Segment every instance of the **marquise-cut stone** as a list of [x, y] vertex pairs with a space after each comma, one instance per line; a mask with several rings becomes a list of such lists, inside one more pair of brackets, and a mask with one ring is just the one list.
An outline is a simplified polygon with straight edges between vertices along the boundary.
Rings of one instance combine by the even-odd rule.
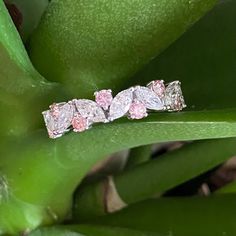
[[74, 111], [73, 105], [72, 105], [68, 103], [57, 103], [59, 104], [54, 104], [50, 106], [50, 110], [45, 111], [42, 113], [44, 118], [48, 133], [50, 138], [57, 138], [62, 136], [65, 132], [69, 131], [69, 127], [71, 126], [71, 122], [73, 117]]
[[122, 91], [115, 96], [110, 106], [109, 115], [109, 120], [112, 121], [119, 118], [123, 116], [128, 112], [133, 100], [133, 88], [131, 88]]
[[134, 98], [141, 102], [145, 105], [147, 109], [159, 111], [164, 109], [164, 104], [161, 98], [155, 94], [152, 90], [146, 87], [140, 86], [136, 86], [135, 89], [134, 94]]
[[73, 101], [75, 105], [76, 109], [81, 116], [87, 119], [88, 119], [89, 124], [102, 122], [103, 123], [107, 122], [106, 116], [102, 108], [95, 102], [91, 100], [85, 99], [75, 99]]
[[167, 108], [168, 109], [174, 111], [179, 111], [186, 107], [184, 99], [182, 94], [181, 85], [179, 81], [172, 81], [167, 87], [165, 93], [165, 104]]

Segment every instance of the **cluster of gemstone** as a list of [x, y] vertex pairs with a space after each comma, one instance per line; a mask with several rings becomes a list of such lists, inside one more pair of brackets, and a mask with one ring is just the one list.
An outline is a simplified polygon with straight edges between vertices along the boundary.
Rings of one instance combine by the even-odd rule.
[[141, 119], [148, 116], [148, 110], [161, 111], [179, 111], [186, 107], [182, 93], [180, 83], [179, 81], [173, 81], [165, 86], [164, 81], [162, 80], [156, 80], [150, 82], [146, 87], [142, 86], [135, 86], [120, 92], [113, 98], [111, 89], [104, 89], [94, 93], [95, 101], [87, 99], [74, 99], [66, 103], [56, 103], [51, 105], [49, 110], [43, 112], [44, 119], [48, 132], [50, 138], [56, 138], [60, 137], [65, 133], [72, 129], [75, 132], [82, 132], [90, 128], [95, 123], [105, 123], [110, 122], [126, 115], [130, 119]]

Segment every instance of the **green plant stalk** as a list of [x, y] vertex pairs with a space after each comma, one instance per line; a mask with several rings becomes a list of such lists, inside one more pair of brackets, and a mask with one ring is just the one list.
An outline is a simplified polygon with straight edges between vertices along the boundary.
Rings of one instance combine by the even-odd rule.
[[131, 149], [129, 154], [127, 162], [125, 168], [128, 169], [133, 167], [134, 166], [138, 165], [147, 161], [150, 160], [151, 156], [151, 151], [152, 145], [145, 145], [147, 146], [142, 146]]
[[118, 227], [101, 226], [97, 225], [68, 225], [64, 226], [58, 226], [39, 229], [31, 233], [29, 236], [56, 236], [54, 235], [61, 236], [112, 236], [114, 235], [119, 236], [167, 236], [165, 235], [157, 234], [157, 233], [140, 230], [136, 230]]
[[97, 218], [89, 221], [92, 224], [97, 224], [107, 226], [116, 226], [130, 228], [138, 230], [145, 230], [160, 233], [165, 235], [186, 236], [210, 236], [235, 235], [236, 233], [236, 227], [235, 223], [236, 217], [236, 207], [235, 194], [228, 195], [222, 195], [209, 197], [169, 198], [162, 198], [154, 200], [149, 200], [135, 204], [114, 214]]
[[[189, 144], [180, 149], [165, 154], [160, 158], [139, 165], [113, 177], [116, 190], [121, 198], [127, 205], [135, 203], [139, 201], [159, 195], [175, 186], [176, 186], [216, 166], [230, 158], [235, 152], [236, 138], [230, 139], [210, 140], [204, 141], [200, 141]], [[75, 193], [74, 218], [81, 220], [107, 214], [107, 201], [115, 201], [112, 199], [107, 199], [107, 179], [80, 189]]]
[[42, 121], [40, 114], [42, 110], [46, 108], [48, 102], [52, 101], [52, 98], [57, 99], [59, 96], [55, 94], [55, 90], [61, 91], [61, 88], [56, 84], [47, 82], [33, 67], [25, 50], [19, 35], [4, 5], [3, 1], [0, 1], [0, 62], [0, 101], [1, 121], [0, 126], [1, 132], [0, 136], [7, 135], [19, 135], [24, 134], [28, 131], [38, 126]]
[[[153, 143], [180, 140], [199, 139], [220, 138], [236, 136], [236, 114], [235, 110], [226, 112], [227, 111], [196, 112], [189, 112], [173, 114], [154, 114], [143, 120], [137, 121], [130, 121], [125, 119], [113, 123], [96, 126], [92, 129], [80, 134], [70, 133], [57, 140], [50, 140], [47, 136], [46, 131], [41, 131], [21, 139], [15, 139], [2, 141], [0, 153], [1, 173], [3, 180], [1, 196], [6, 196], [0, 205], [0, 228], [2, 233], [20, 233], [25, 231], [34, 229], [41, 225], [45, 225], [60, 221], [65, 218], [71, 206], [72, 194], [82, 179], [95, 163], [103, 159], [110, 154], [125, 149]], [[34, 220], [29, 216], [34, 213]], [[136, 135], [127, 135], [127, 132], [131, 134]], [[18, 204], [17, 208], [15, 200]], [[25, 219], [24, 223], [21, 219]]]
[[43, 17], [39, 26], [32, 37], [29, 50], [31, 58], [35, 66], [42, 75], [49, 80], [62, 82], [70, 91], [73, 96], [86, 97], [91, 97], [94, 91], [103, 88], [110, 88], [117, 92], [120, 88], [134, 83], [128, 80], [134, 73], [156, 56], [174, 41], [211, 8], [216, 2], [216, 0], [184, 0], [180, 1], [172, 0], [143, 0], [139, 1], [133, 0], [114, 1], [106, 0], [93, 0], [92, 2], [84, 0], [66, 0], [64, 1], [51, 1]]

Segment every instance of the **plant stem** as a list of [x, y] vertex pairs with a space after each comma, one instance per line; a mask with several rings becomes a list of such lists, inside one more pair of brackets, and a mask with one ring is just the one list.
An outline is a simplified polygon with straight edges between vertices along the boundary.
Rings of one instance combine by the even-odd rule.
[[206, 197], [162, 198], [154, 200], [149, 200], [135, 204], [114, 214], [90, 220], [90, 224], [97, 224], [107, 226], [116, 226], [130, 228], [138, 230], [145, 230], [153, 232], [157, 232], [165, 235], [186, 236], [209, 236], [236, 235], [236, 229], [235, 223], [236, 219], [236, 208], [235, 193], [230, 195], [225, 195]]
[[203, 15], [214, 6], [217, 0], [183, 0], [179, 1], [173, 0], [147, 0], [143, 1], [131, 0], [116, 1], [104, 0], [93, 0], [92, 2], [85, 0], [65, 0], [63, 1], [51, 1], [38, 27], [31, 38], [29, 52], [32, 60], [39, 72], [49, 80], [62, 82], [71, 92], [72, 96], [91, 97], [93, 92], [100, 89], [111, 88], [117, 93], [121, 87], [125, 87], [134, 82], [128, 79], [172, 43]]
[[151, 149], [152, 145], [144, 145], [146, 146], [142, 146], [131, 149], [130, 151], [126, 165], [127, 170], [128, 169], [145, 162], [149, 160], [151, 156]]
[[[200, 141], [189, 144], [177, 150], [165, 154], [160, 158], [141, 164], [118, 175], [113, 177], [116, 190], [120, 198], [127, 204], [134, 203], [154, 196], [158, 194], [159, 195], [173, 187], [174, 187], [216, 166], [230, 158], [235, 152], [236, 138], [231, 139], [226, 139], [214, 140]], [[107, 214], [107, 205], [110, 203], [103, 200], [106, 199], [111, 202], [115, 199], [107, 199], [106, 194], [107, 180], [83, 187], [76, 193], [74, 214], [77, 219], [81, 220], [98, 215], [102, 215]], [[90, 213], [86, 213], [87, 210]]]
[[[233, 118], [236, 114], [233, 110], [229, 112], [214, 111], [201, 113], [195, 112], [190, 112], [175, 114], [153, 114], [146, 119], [141, 121], [134, 121], [122, 120], [110, 124], [98, 125], [87, 131], [79, 134], [71, 133], [64, 136], [56, 140], [50, 140], [47, 136], [46, 131], [36, 132], [29, 136], [22, 138], [2, 139], [0, 153], [1, 172], [0, 174], [7, 186], [8, 192], [10, 197], [0, 203], [0, 228], [3, 233], [19, 233], [23, 232], [27, 229], [31, 230], [41, 225], [50, 224], [60, 221], [66, 216], [71, 206], [72, 197], [76, 188], [86, 174], [98, 161], [103, 159], [112, 153], [129, 148], [159, 142], [181, 140], [215, 138], [231, 136], [236, 136], [236, 125]], [[220, 154], [212, 159], [197, 157], [202, 159], [203, 163], [196, 160], [196, 166], [191, 165], [191, 171], [209, 168], [215, 164], [223, 161], [225, 157], [224, 155], [220, 161]], [[225, 140], [225, 146], [221, 148], [226, 154], [232, 151], [231, 148], [235, 147], [234, 139]], [[188, 158], [181, 157], [184, 164], [180, 165], [177, 160], [174, 162], [183, 167], [188, 162]], [[184, 181], [182, 174], [179, 178], [173, 180], [176, 185], [180, 181]], [[127, 135], [128, 132], [136, 134], [138, 136]], [[138, 180], [135, 180], [133, 186], [137, 186]], [[35, 219], [28, 216], [32, 213]], [[158, 133], [152, 131], [158, 129]], [[17, 200], [17, 208], [14, 201]], [[193, 174], [190, 171], [186, 174]], [[22, 219], [27, 219], [23, 223]], [[165, 165], [168, 167], [168, 161]], [[174, 172], [171, 176], [174, 178]], [[97, 204], [93, 206], [96, 208]]]

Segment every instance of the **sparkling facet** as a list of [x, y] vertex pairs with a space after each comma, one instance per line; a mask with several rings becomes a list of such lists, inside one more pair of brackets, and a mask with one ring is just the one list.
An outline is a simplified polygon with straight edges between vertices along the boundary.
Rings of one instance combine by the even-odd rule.
[[73, 101], [77, 110], [80, 115], [88, 120], [89, 124], [103, 122], [103, 123], [108, 121], [107, 120], [105, 114], [102, 108], [95, 102], [91, 100], [85, 99], [74, 99]]
[[109, 120], [112, 121], [119, 118], [123, 116], [128, 112], [133, 100], [133, 88], [132, 88], [122, 91], [115, 96], [110, 106], [109, 115]]
[[71, 123], [73, 128], [73, 131], [76, 132], [82, 132], [88, 129], [89, 127], [88, 120], [80, 115], [81, 114], [76, 113], [78, 114], [75, 114], [73, 118]]
[[50, 106], [50, 110], [45, 111], [42, 113], [44, 118], [48, 133], [50, 138], [54, 138], [61, 137], [64, 133], [68, 131], [71, 124], [71, 121], [73, 117], [74, 109], [72, 105], [68, 103], [57, 103], [59, 104], [54, 104]]
[[95, 100], [97, 104], [105, 110], [108, 110], [109, 106], [110, 106], [113, 99], [112, 92], [112, 90], [108, 89], [110, 90], [101, 90], [97, 92], [95, 92]]
[[164, 108], [164, 104], [161, 98], [155, 94], [152, 90], [146, 87], [138, 86], [136, 86], [135, 89], [134, 94], [134, 98], [135, 98], [139, 101], [143, 103], [147, 109], [156, 110], [163, 110]]
[[145, 117], [147, 117], [148, 113], [147, 115], [147, 110], [144, 104], [141, 102], [137, 100], [134, 100], [129, 109], [129, 118], [134, 119], [141, 119]]
[[59, 117], [60, 112], [59, 105], [55, 103], [51, 105], [49, 106], [51, 107], [49, 107], [51, 111], [52, 116], [56, 119], [57, 118]]
[[172, 111], [177, 111], [181, 110], [186, 107], [182, 93], [181, 86], [179, 85], [181, 85], [179, 81], [172, 81], [167, 87], [165, 93], [165, 104], [167, 108], [168, 109]]
[[165, 88], [164, 81], [162, 80], [153, 80], [155, 81], [151, 81], [147, 86], [149, 88], [158, 96], [161, 98], [163, 98], [165, 95]]

